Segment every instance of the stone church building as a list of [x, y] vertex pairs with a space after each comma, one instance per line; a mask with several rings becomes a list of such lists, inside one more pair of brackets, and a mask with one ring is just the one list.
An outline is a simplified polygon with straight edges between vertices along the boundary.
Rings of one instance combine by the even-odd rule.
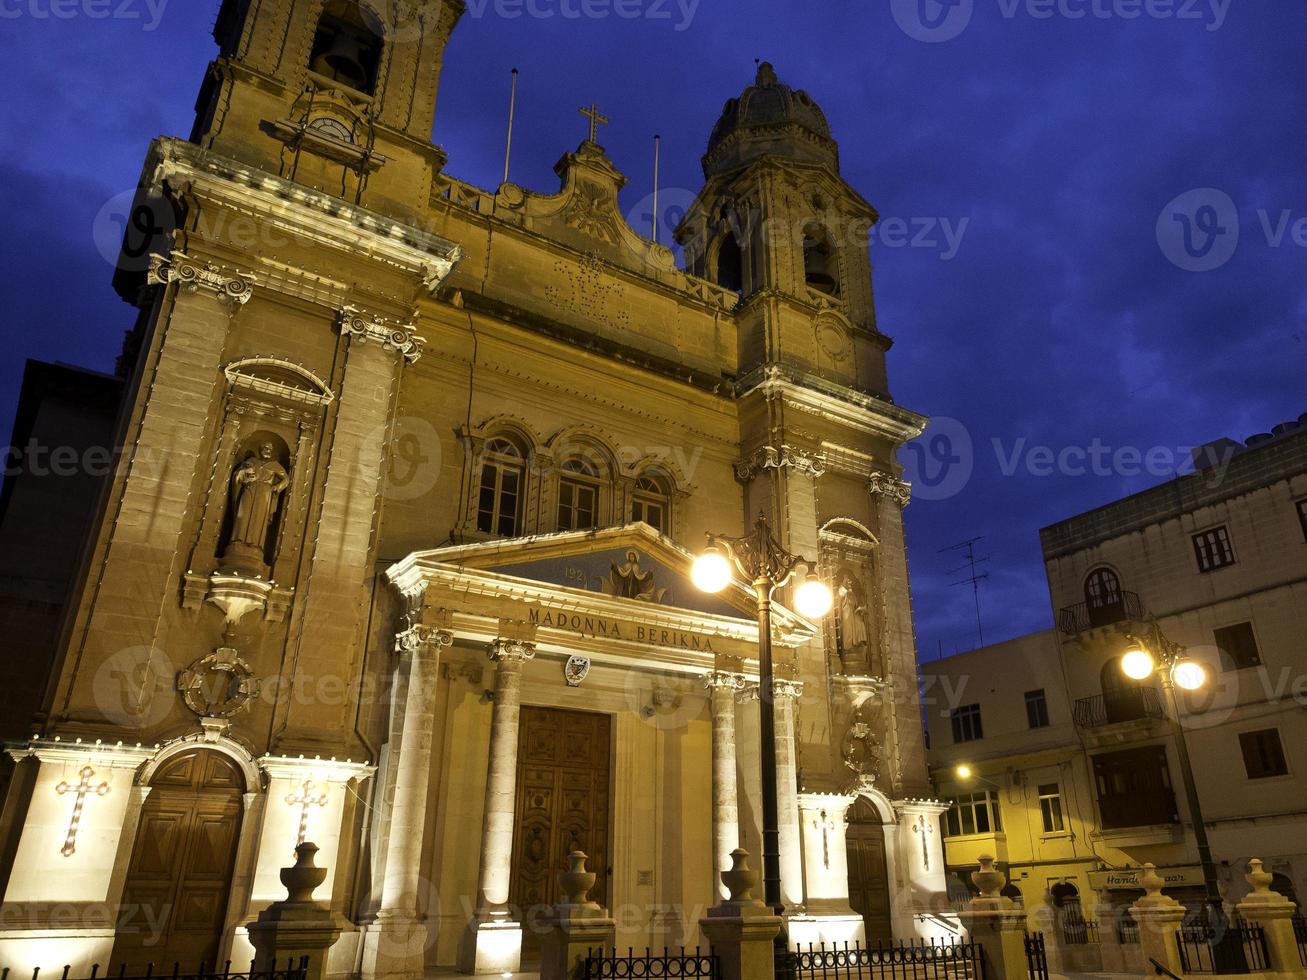
[[894, 451], [926, 424], [889, 397], [884, 359], [892, 341], [876, 327], [867, 234], [877, 213], [840, 175], [837, 145], [819, 106], [762, 64], [753, 83], [727, 102], [703, 154], [704, 185], [676, 233], [685, 258], [631, 230], [617, 203], [625, 179], [594, 135], [558, 160], [558, 190], [482, 189], [452, 178], [432, 137], [441, 61], [463, 7], [454, 0], [296, 0], [223, 0], [191, 138], [156, 140], [147, 155], [137, 200], [158, 231], [146, 251], [126, 249], [115, 286], [140, 312], [116, 441], [127, 448], [106, 486], [30, 740], [8, 746], [15, 765], [0, 825], [4, 896], [0, 967], [249, 960], [246, 922], [285, 893], [277, 874], [308, 839], [329, 876], [317, 892], [344, 924], [329, 965], [333, 975], [417, 977], [427, 965], [509, 974], [538, 955], [533, 920], [554, 899], [567, 852], [585, 850], [623, 946], [699, 944], [699, 916], [723, 894], [716, 875], [738, 845], [760, 862], [758, 635], [751, 582], [704, 595], [688, 575], [707, 533], [739, 534], [762, 512], [786, 548], [811, 559], [838, 594], [833, 614], [815, 623], [791, 610], [789, 588], [776, 595], [777, 745], [783, 891], [793, 940], [936, 936], [944, 884], [937, 804], [928, 797], [902, 518], [910, 490], [898, 477]]

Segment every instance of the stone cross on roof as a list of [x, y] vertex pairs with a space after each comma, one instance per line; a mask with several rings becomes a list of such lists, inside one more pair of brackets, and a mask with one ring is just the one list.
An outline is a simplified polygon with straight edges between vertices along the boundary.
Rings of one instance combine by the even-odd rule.
[[589, 130], [588, 141], [592, 143], [597, 143], [598, 126], [602, 124], [609, 124], [609, 119], [600, 113], [597, 104], [593, 103], [588, 107], [582, 107], [578, 109], [578, 112], [589, 119]]

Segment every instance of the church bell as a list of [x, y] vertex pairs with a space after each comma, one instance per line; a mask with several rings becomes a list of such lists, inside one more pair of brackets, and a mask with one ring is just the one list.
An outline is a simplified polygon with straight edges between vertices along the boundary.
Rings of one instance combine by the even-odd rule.
[[337, 30], [331, 39], [330, 46], [312, 62], [312, 70], [317, 73], [334, 79], [360, 91], [367, 91], [369, 87], [369, 73], [363, 62], [363, 47], [358, 38], [345, 31]]

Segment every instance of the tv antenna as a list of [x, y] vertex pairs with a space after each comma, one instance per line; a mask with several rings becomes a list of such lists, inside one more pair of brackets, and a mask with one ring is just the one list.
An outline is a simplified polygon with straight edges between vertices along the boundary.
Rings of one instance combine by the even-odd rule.
[[940, 549], [940, 553], [952, 551], [960, 552], [965, 561], [962, 565], [950, 570], [947, 574], [954, 574], [964, 571], [969, 571], [970, 575], [950, 584], [952, 586], [961, 586], [969, 583], [972, 587], [975, 606], [979, 646], [984, 647], [983, 629], [979, 596], [979, 584], [990, 577], [987, 573], [978, 573], [978, 566], [991, 560], [989, 555], [977, 556], [975, 545], [984, 539], [983, 535]]

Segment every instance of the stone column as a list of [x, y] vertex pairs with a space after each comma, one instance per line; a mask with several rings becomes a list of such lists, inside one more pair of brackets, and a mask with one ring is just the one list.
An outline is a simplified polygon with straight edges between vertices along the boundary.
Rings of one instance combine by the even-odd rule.
[[1152, 959], [1175, 975], [1183, 974], [1177, 939], [1186, 911], [1185, 907], [1173, 899], [1162, 894], [1163, 881], [1152, 863], [1145, 863], [1140, 882], [1147, 893], [1130, 907], [1130, 912], [1139, 925], [1141, 951], [1146, 964]]
[[983, 945], [985, 958], [985, 975], [993, 980], [1028, 980], [1030, 974], [1025, 947], [1025, 912], [1000, 894], [1007, 880], [1005, 875], [994, 867], [995, 859], [989, 855], [981, 855], [980, 870], [971, 874], [972, 881], [980, 890], [980, 896], [971, 900], [967, 911], [957, 914], [972, 943]]
[[459, 952], [459, 971], [470, 974], [519, 972], [522, 925], [512, 918], [512, 911], [507, 907], [511, 867], [515, 804], [521, 673], [523, 664], [535, 656], [535, 644], [519, 640], [499, 638], [490, 645], [489, 657], [498, 664], [490, 741], [480, 860], [478, 907], [464, 935]]
[[400, 740], [394, 760], [395, 778], [379, 911], [374, 923], [368, 926], [364, 939], [363, 976], [368, 977], [420, 978], [424, 971], [424, 957], [427, 944], [427, 927], [418, 914], [420, 870], [431, 759], [434, 699], [437, 682], [440, 651], [454, 642], [452, 632], [420, 624], [396, 636], [396, 651], [399, 656], [397, 693], [403, 693], [403, 710]]
[[801, 682], [778, 678], [773, 681], [773, 695], [775, 699], [775, 723], [777, 800], [782, 900], [787, 910], [801, 910], [804, 902], [802, 848], [802, 835], [799, 816], [795, 727], [796, 704], [804, 689]]
[[1265, 871], [1261, 859], [1251, 859], [1246, 879], [1253, 889], [1237, 907], [1240, 918], [1246, 922], [1260, 926], [1265, 934], [1269, 971], [1283, 975], [1306, 973], [1298, 949], [1293, 922], [1298, 907], [1295, 903], [1269, 888], [1273, 878], [1272, 874]]
[[712, 809], [714, 852], [714, 880], [718, 901], [725, 900], [729, 895], [719, 876], [732, 867], [731, 854], [740, 844], [738, 800], [735, 722], [735, 694], [744, 687], [744, 678], [739, 674], [718, 671], [708, 675], [706, 682], [710, 690], [712, 729]]
[[738, 848], [732, 853], [733, 867], [720, 876], [731, 897], [708, 910], [706, 917], [700, 919], [701, 928], [719, 959], [721, 970], [721, 980], [768, 980], [775, 976], [774, 942], [782, 927], [782, 920], [752, 894], [759, 876], [747, 867], [747, 852]]

